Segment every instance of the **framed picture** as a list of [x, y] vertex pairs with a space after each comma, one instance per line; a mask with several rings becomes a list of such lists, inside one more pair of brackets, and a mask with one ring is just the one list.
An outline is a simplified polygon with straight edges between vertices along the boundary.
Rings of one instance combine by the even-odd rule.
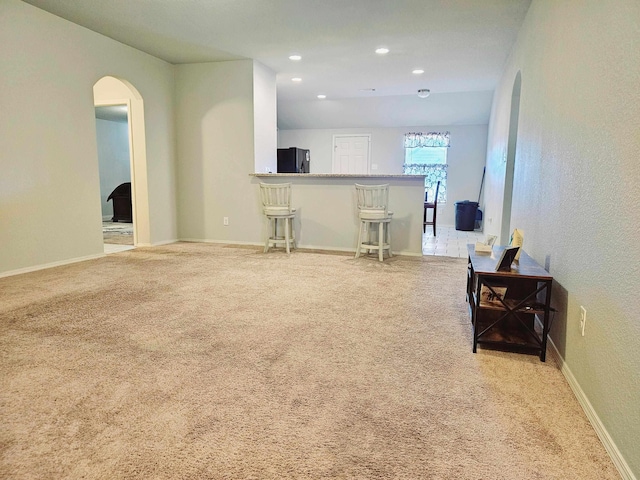
[[501, 256], [497, 263], [495, 271], [507, 271], [507, 272], [511, 270], [511, 265], [515, 259], [521, 247], [506, 247], [503, 251]]

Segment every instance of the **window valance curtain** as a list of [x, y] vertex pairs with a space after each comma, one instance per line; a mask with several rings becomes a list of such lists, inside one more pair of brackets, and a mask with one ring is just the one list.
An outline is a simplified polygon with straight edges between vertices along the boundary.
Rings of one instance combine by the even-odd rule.
[[427, 133], [415, 132], [404, 134], [404, 148], [427, 147], [450, 147], [450, 132], [431, 132]]

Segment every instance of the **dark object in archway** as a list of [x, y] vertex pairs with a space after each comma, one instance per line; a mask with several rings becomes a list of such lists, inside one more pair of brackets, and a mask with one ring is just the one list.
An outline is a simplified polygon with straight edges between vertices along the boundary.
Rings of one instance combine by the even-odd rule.
[[131, 188], [131, 182], [127, 182], [121, 184], [112, 191], [107, 200], [113, 200], [113, 210], [114, 214], [112, 220], [114, 222], [132, 223], [132, 211]]

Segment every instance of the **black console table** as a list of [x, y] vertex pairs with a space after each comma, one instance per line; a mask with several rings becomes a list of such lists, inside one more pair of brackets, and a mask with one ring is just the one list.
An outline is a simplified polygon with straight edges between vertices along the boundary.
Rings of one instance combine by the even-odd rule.
[[547, 339], [549, 328], [552, 276], [522, 250], [519, 261], [513, 262], [511, 270], [496, 272], [495, 268], [504, 247], [494, 246], [491, 253], [475, 253], [474, 245], [468, 244], [467, 298], [473, 331], [473, 352], [476, 353], [478, 344], [511, 351], [539, 354], [540, 360], [545, 362]]

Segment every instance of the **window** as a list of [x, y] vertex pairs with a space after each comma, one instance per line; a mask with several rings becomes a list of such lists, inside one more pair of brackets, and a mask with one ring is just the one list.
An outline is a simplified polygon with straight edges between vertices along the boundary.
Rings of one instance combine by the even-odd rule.
[[423, 165], [436, 164], [447, 164], [447, 147], [407, 147], [405, 150], [405, 164], [419, 164]]
[[403, 170], [404, 174], [425, 174], [425, 200], [432, 200], [435, 194], [437, 182], [440, 181], [440, 185], [437, 202], [442, 203], [446, 202], [447, 182], [447, 150], [449, 146], [449, 132], [432, 132], [428, 133], [409, 133], [405, 134], [404, 146], [405, 148], [405, 157]]

